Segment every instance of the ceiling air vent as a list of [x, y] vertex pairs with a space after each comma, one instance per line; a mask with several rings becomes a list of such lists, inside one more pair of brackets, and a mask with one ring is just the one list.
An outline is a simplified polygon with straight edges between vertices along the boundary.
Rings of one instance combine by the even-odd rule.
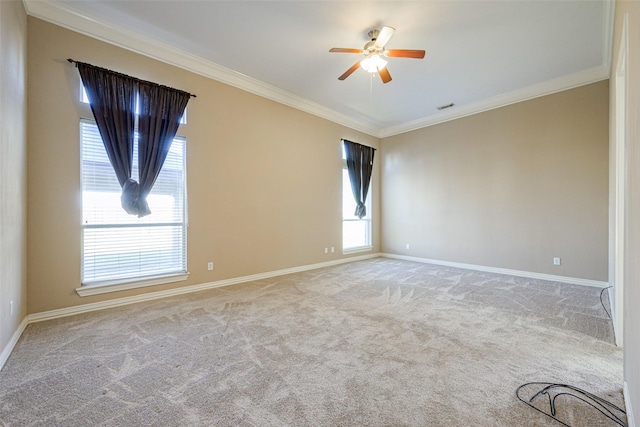
[[444, 110], [452, 107], [456, 104], [453, 103], [450, 103], [450, 104], [437, 107], [438, 110]]

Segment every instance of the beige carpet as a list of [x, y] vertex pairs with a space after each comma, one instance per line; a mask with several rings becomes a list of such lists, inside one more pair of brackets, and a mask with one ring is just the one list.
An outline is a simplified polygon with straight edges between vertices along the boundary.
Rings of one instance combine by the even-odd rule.
[[[523, 383], [534, 381], [569, 383], [622, 406], [622, 350], [613, 345], [611, 324], [600, 302], [600, 289], [379, 258], [29, 325], [0, 374], [0, 424], [4, 426], [211, 426], [555, 426], [560, 425], [517, 400], [514, 390]], [[582, 404], [561, 411], [572, 427], [615, 425]]]

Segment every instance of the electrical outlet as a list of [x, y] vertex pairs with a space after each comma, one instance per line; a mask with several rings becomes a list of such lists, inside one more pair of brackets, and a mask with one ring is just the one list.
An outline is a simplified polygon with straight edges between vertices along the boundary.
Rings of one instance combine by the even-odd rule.
[[324, 253], [327, 254], [328, 253], [328, 249], [326, 246], [324, 249]]
[[335, 250], [334, 247], [331, 247], [331, 253], [334, 253]]
[[13, 310], [14, 302], [12, 301], [10, 301], [10, 315], [13, 316]]
[[559, 257], [554, 257], [553, 260], [553, 264], [557, 266], [560, 265], [561, 265], [561, 258]]
[[213, 270], [213, 262], [208, 262], [207, 267], [209, 271]]
[[409, 250], [410, 250], [410, 245], [408, 242], [406, 245], [406, 249]]

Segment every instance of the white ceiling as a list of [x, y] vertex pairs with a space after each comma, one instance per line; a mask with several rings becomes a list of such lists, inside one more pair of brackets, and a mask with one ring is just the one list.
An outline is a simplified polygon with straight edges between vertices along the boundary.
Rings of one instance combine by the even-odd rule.
[[[526, 99], [608, 78], [612, 31], [613, 4], [610, 0], [587, 1], [203, 1], [24, 0], [29, 14], [210, 77], [380, 137], [398, 133]], [[336, 78], [359, 59], [358, 55], [327, 52], [332, 47], [362, 48], [368, 40], [367, 31], [385, 25], [395, 27], [396, 31], [386, 47], [390, 49], [425, 49], [426, 59], [389, 58], [388, 68], [394, 80], [385, 85], [361, 69], [342, 82]], [[440, 112], [436, 107], [454, 102], [455, 107]]]

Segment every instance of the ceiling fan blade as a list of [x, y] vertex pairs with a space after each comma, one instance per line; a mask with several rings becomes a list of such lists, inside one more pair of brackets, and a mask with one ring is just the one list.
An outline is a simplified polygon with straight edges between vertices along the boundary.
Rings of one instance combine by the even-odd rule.
[[385, 83], [385, 84], [391, 81], [392, 79], [387, 67], [385, 67], [383, 68], [378, 70], [378, 72], [383, 83]]
[[341, 80], [345, 80], [348, 77], [355, 71], [360, 67], [360, 61], [358, 61], [350, 68], [337, 79]]
[[328, 51], [330, 52], [345, 53], [349, 53], [360, 54], [364, 52], [360, 49], [350, 48], [333, 48]]
[[379, 33], [374, 44], [375, 47], [379, 48], [383, 48], [389, 40], [393, 35], [395, 31], [395, 29], [391, 27], [386, 26], [385, 25]]
[[420, 59], [424, 58], [425, 54], [425, 50], [415, 50], [395, 49], [390, 50], [386, 50], [384, 54], [389, 57], [415, 58]]

